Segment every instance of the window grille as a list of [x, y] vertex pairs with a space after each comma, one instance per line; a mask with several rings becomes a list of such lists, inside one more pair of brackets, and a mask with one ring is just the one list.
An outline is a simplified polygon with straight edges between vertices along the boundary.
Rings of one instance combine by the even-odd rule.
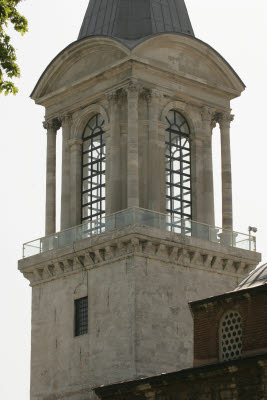
[[[175, 110], [171, 110], [166, 117], [168, 123], [168, 127], [166, 130], [165, 155], [166, 169], [166, 212], [172, 217], [176, 217], [184, 219], [192, 219], [191, 181], [191, 156], [190, 129], [188, 123], [181, 113]], [[174, 223], [174, 218], [172, 218], [172, 226]]]
[[103, 217], [105, 213], [106, 186], [105, 182], [106, 156], [106, 148], [104, 138], [104, 132], [103, 130], [104, 120], [100, 114], [96, 114], [90, 119], [85, 128], [83, 135], [82, 169], [82, 222], [89, 221]]
[[220, 324], [220, 360], [225, 361], [234, 360], [240, 358], [242, 355], [242, 320], [241, 316], [238, 312], [234, 311], [228, 311], [223, 317]]
[[88, 297], [84, 297], [75, 301], [75, 336], [78, 336], [83, 335], [88, 333]]

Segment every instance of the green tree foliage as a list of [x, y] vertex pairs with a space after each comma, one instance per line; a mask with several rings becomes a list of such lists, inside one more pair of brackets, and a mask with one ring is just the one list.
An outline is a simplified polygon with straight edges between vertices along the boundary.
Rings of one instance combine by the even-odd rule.
[[15, 62], [17, 61], [16, 52], [10, 41], [10, 36], [6, 32], [6, 28], [11, 25], [16, 31], [23, 35], [28, 29], [28, 23], [25, 17], [20, 14], [17, 9], [19, 3], [24, 0], [0, 0], [0, 93], [4, 92], [6, 96], [10, 93], [16, 94], [18, 92], [17, 88], [11, 80], [12, 78], [16, 78], [20, 77], [20, 70], [18, 64]]

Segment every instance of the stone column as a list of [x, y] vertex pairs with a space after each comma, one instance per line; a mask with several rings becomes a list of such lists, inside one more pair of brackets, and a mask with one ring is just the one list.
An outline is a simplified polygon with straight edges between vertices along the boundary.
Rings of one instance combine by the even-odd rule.
[[202, 153], [203, 161], [203, 208], [204, 206], [203, 215], [203, 222], [211, 226], [215, 225], [214, 199], [213, 169], [212, 154], [212, 126], [214, 118], [214, 110], [208, 107], [203, 107], [201, 112], [202, 120], [202, 127], [203, 149], [203, 155]]
[[105, 130], [103, 138], [106, 146], [106, 170], [105, 177], [106, 193], [105, 208], [105, 212], [107, 216], [111, 214], [111, 197], [112, 193], [111, 176], [111, 153], [110, 148], [111, 150], [111, 144], [110, 129], [106, 130]]
[[[159, 212], [161, 211], [161, 200], [162, 192], [161, 194], [162, 182], [159, 181], [161, 180], [163, 175], [162, 172], [162, 167], [165, 173], [165, 157], [164, 149], [162, 153], [162, 147], [159, 142], [159, 103], [161, 95], [157, 90], [153, 89], [148, 92], [149, 122], [149, 129], [148, 152], [148, 209]], [[165, 174], [164, 172], [164, 188], [165, 186]], [[165, 143], [165, 134], [164, 136], [164, 145]], [[166, 189], [164, 195], [166, 197]]]
[[81, 201], [82, 203], [81, 194], [81, 180], [82, 150], [82, 140], [77, 138], [69, 139], [70, 151], [70, 194], [71, 192], [70, 201], [70, 223], [72, 227], [76, 226], [81, 224]]
[[127, 207], [139, 207], [139, 169], [138, 132], [138, 125], [139, 121], [138, 116], [138, 109], [139, 87], [134, 81], [131, 81], [127, 87], [128, 105], [128, 126], [127, 149]]
[[60, 127], [60, 123], [57, 119], [50, 121], [46, 121], [42, 124], [47, 131], [47, 150], [46, 173], [46, 204], [45, 227], [45, 235], [47, 236], [55, 233], [56, 229], [56, 139], [57, 131]]
[[165, 145], [166, 139], [166, 134], [167, 124], [160, 122], [159, 125], [158, 141], [159, 151], [159, 183], [160, 197], [159, 212], [166, 214], [166, 168], [165, 151], [166, 143]]
[[204, 206], [203, 189], [203, 138], [201, 135], [202, 121], [198, 121], [198, 124], [195, 132], [191, 134], [191, 146], [192, 164], [191, 168], [192, 196], [192, 220], [199, 222], [203, 222], [205, 218]]
[[119, 108], [118, 104], [119, 98], [119, 91], [115, 91], [107, 95], [108, 97], [110, 108], [110, 165], [109, 163], [110, 171], [109, 176], [111, 180], [110, 182], [109, 189], [110, 192], [106, 201], [110, 203], [107, 207], [111, 214], [121, 210], [121, 152], [120, 131], [120, 127]]
[[71, 129], [72, 117], [69, 113], [65, 115], [61, 116], [62, 130], [62, 177], [61, 200], [61, 230], [65, 230], [71, 226], [70, 221], [70, 150], [69, 141], [71, 133]]
[[222, 225], [223, 229], [232, 231], [233, 229], [232, 202], [232, 184], [231, 161], [231, 157], [230, 134], [230, 123], [234, 120], [234, 116], [229, 113], [220, 113], [218, 116], [218, 121], [220, 126], [221, 136], [221, 153], [222, 193]]

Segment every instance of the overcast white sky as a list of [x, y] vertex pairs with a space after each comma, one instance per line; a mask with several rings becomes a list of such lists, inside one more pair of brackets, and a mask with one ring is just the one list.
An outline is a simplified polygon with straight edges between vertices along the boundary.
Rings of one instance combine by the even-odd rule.
[[[48, 0], [44, 1], [25, 0], [20, 8], [29, 21], [29, 33], [22, 38], [15, 34], [14, 40], [23, 77], [18, 83], [20, 91], [19, 95], [6, 97], [0, 96], [1, 155], [0, 159], [1, 183], [1, 205], [0, 209], [2, 226], [0, 243], [2, 256], [1, 267], [2, 271], [0, 289], [1, 326], [0, 335], [0, 398], [7, 400], [29, 400], [30, 364], [30, 343], [31, 291], [27, 282], [17, 270], [17, 260], [22, 256], [22, 243], [44, 235], [45, 171], [46, 137], [42, 125], [44, 111], [31, 100], [29, 96], [40, 75], [51, 60], [65, 47], [76, 39], [89, 0]], [[233, 67], [248, 87], [240, 99], [233, 101], [232, 106], [236, 118], [232, 126], [232, 151], [234, 218], [234, 229], [246, 233], [249, 224], [258, 227], [258, 250], [263, 253], [263, 261], [267, 261], [267, 254], [266, 157], [267, 137], [266, 126], [267, 104], [266, 100], [267, 86], [267, 0], [187, 0], [187, 5], [196, 36], [214, 47]], [[220, 181], [218, 172], [219, 164], [219, 136], [217, 131], [214, 136], [216, 152], [214, 157], [215, 175], [217, 225], [221, 226], [220, 215]]]

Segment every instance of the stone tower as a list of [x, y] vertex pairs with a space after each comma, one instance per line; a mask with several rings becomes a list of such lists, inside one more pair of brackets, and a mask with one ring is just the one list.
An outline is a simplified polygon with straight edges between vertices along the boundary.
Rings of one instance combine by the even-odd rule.
[[[77, 41], [73, 42], [52, 61], [39, 80], [31, 96], [36, 103], [45, 107], [45, 127], [47, 135], [46, 236], [24, 245], [24, 258], [19, 261], [19, 269], [30, 282], [32, 289], [32, 325], [31, 400], [50, 400], [55, 399], [84, 400], [92, 396], [91, 390], [94, 386], [172, 371], [192, 366], [193, 360], [192, 318], [187, 303], [233, 289], [260, 260], [260, 255], [254, 251], [252, 238], [233, 232], [230, 139], [230, 101], [240, 95], [245, 86], [227, 62], [207, 44], [195, 38], [184, 1], [142, 0], [91, 0]], [[220, 124], [222, 157], [222, 229], [215, 228], [211, 134], [216, 123]], [[61, 230], [56, 234], [56, 134], [61, 128], [63, 137], [62, 160]]]

